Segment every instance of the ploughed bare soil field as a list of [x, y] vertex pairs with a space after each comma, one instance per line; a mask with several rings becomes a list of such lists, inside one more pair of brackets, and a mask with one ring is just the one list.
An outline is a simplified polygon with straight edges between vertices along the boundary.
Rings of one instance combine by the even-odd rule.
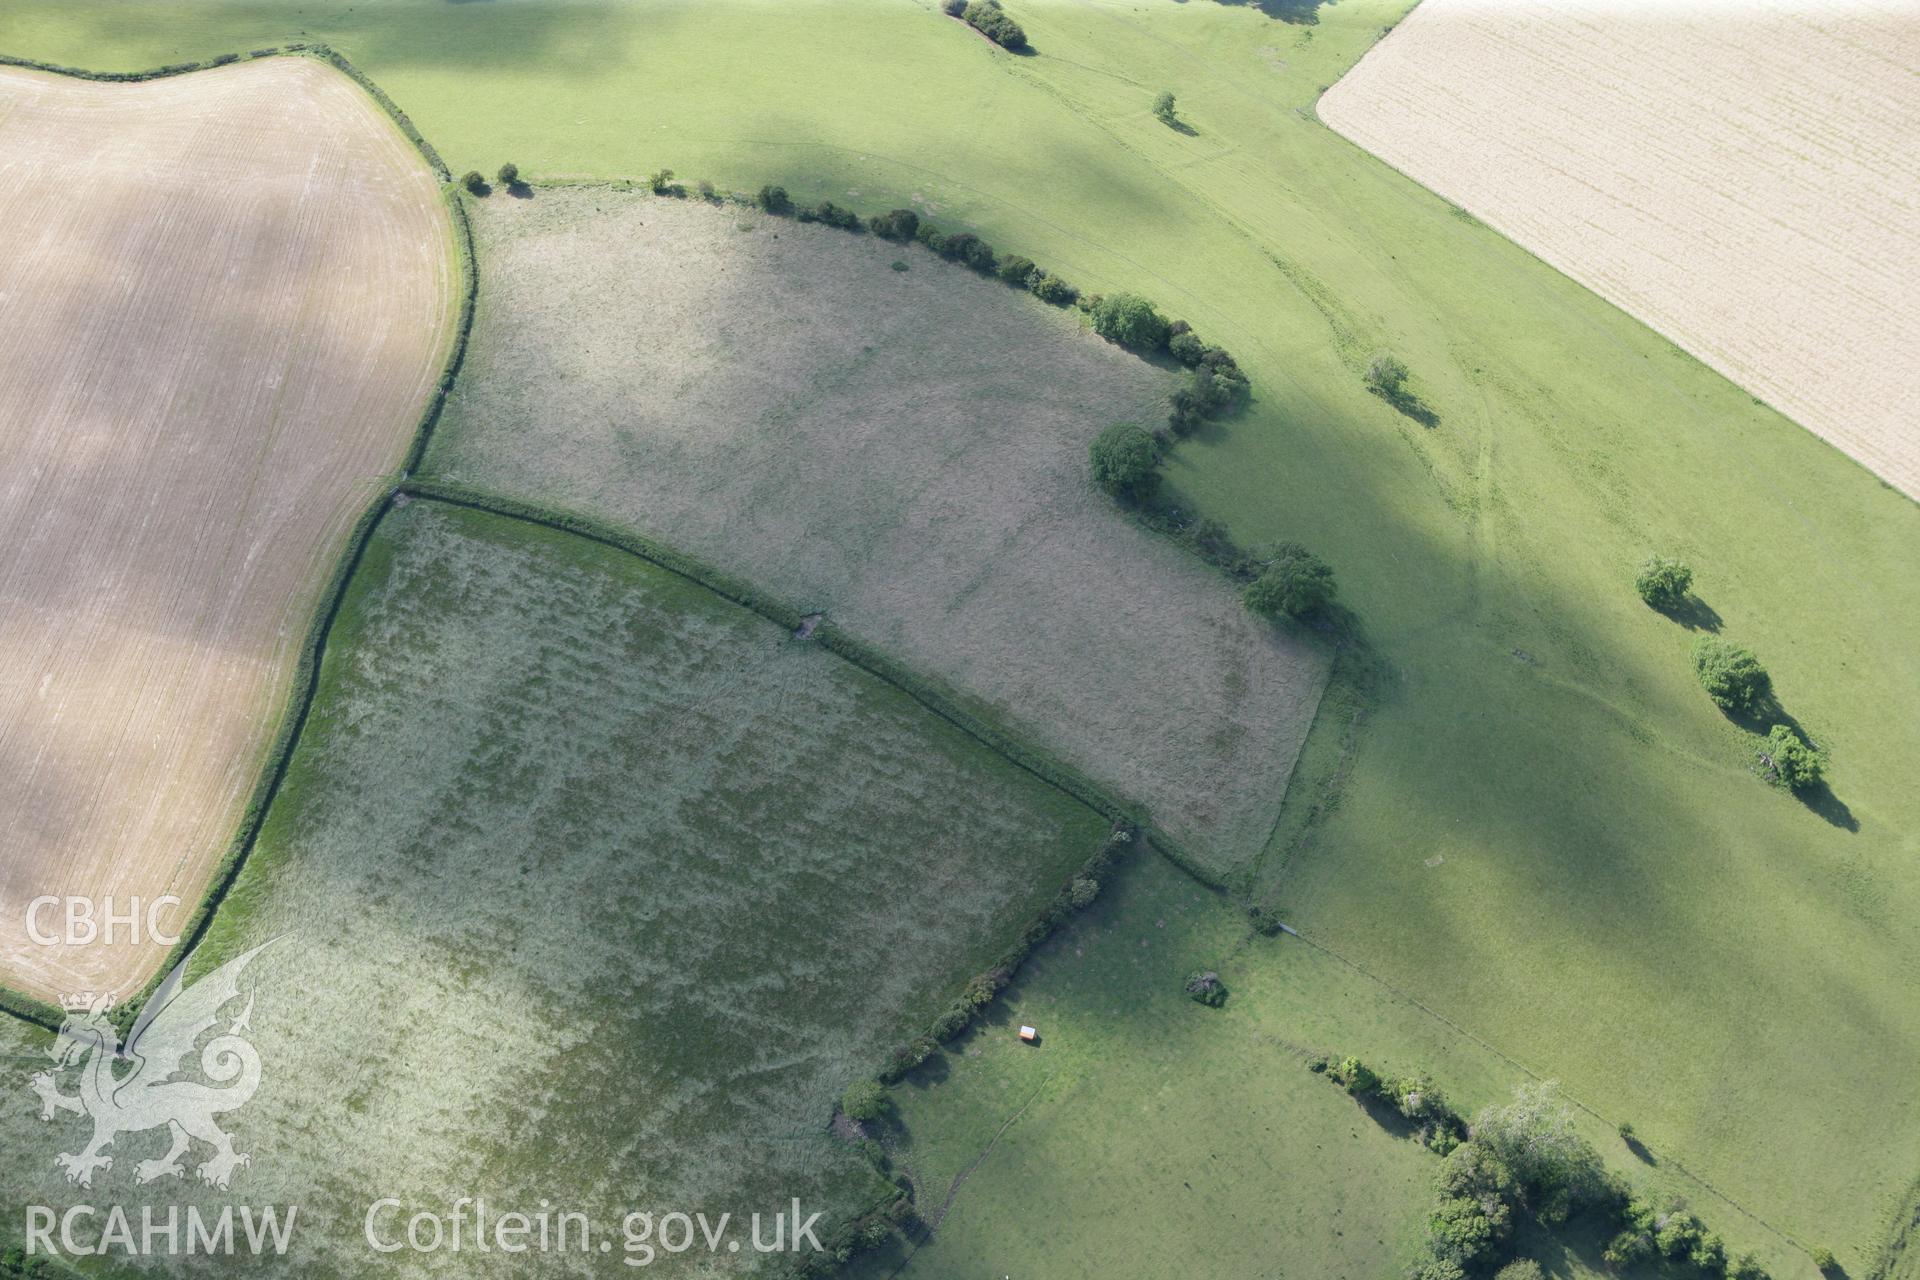
[[427, 456], [428, 473], [621, 522], [714, 563], [877, 644], [907, 664], [991, 705], [1006, 722], [1128, 797], [1146, 803], [1168, 830], [1221, 870], [1251, 860], [1268, 836], [1326, 676], [1324, 654], [1247, 616], [1227, 581], [1173, 545], [1136, 527], [1089, 481], [1088, 444], [1111, 421], [1163, 422], [1172, 377], [1081, 330], [1077, 317], [912, 247], [739, 210], [592, 187], [477, 202], [482, 295], [468, 363]]
[[274, 58], [143, 84], [99, 84], [26, 70], [0, 69], [0, 298], [17, 318], [0, 349], [0, 816], [0, 982], [39, 996], [137, 986], [165, 950], [151, 939], [111, 946], [40, 947], [27, 935], [26, 905], [41, 895], [127, 902], [177, 894], [185, 904], [155, 923], [178, 927], [228, 845], [282, 713], [299, 647], [350, 529], [401, 462], [445, 356], [457, 302], [450, 223], [430, 170], [387, 117], [348, 77], [309, 59]]
[[1920, 127], [1920, 20], [1891, 6], [1828, 0], [1663, 6], [1604, 0], [1426, 0], [1319, 101], [1319, 116], [1334, 129], [1510, 236], [1832, 443], [1911, 496], [1920, 497], [1920, 383], [1913, 376], [1920, 335]]

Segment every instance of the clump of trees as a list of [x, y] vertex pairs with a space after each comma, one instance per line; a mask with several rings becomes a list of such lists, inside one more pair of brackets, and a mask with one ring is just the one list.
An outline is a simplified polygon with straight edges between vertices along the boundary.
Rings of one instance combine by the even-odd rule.
[[1175, 95], [1170, 91], [1162, 91], [1155, 99], [1153, 113], [1158, 120], [1170, 128], [1178, 128], [1179, 122], [1176, 113]]
[[1683, 562], [1653, 554], [1641, 567], [1635, 579], [1636, 590], [1646, 604], [1664, 612], [1675, 610], [1683, 604], [1691, 587], [1693, 575], [1690, 567]]
[[1416, 1138], [1432, 1150], [1444, 1156], [1466, 1138], [1465, 1122], [1426, 1076], [1386, 1077], [1355, 1057], [1349, 1056], [1336, 1064], [1317, 1059], [1312, 1065], [1357, 1100], [1369, 1104], [1389, 1106], [1414, 1125]]
[[1028, 280], [1028, 287], [1032, 293], [1043, 301], [1056, 306], [1070, 306], [1076, 303], [1079, 297], [1079, 291], [1059, 278], [1041, 270], [1037, 270]]
[[790, 196], [783, 186], [773, 185], [762, 185], [756, 197], [756, 203], [764, 212], [777, 216], [785, 216], [792, 212], [793, 206]]
[[1011, 51], [1019, 51], [1028, 47], [1027, 38], [1023, 30], [1002, 8], [998, 0], [945, 0], [943, 8], [948, 15], [962, 19], [992, 41]]
[[1286, 542], [1276, 547], [1257, 577], [1242, 590], [1242, 602], [1248, 610], [1264, 618], [1273, 619], [1283, 616], [1299, 619], [1319, 611], [1332, 602], [1337, 592], [1333, 571], [1325, 562], [1297, 542]]
[[1104, 491], [1117, 498], [1137, 502], [1151, 495], [1159, 483], [1160, 448], [1153, 436], [1136, 424], [1120, 423], [1108, 427], [1097, 436], [1089, 449], [1094, 480]]
[[1531, 1259], [1521, 1259], [1508, 1264], [1495, 1273], [1494, 1280], [1545, 1280], [1543, 1271], [1538, 1263]]
[[901, 208], [871, 217], [868, 221], [868, 228], [875, 235], [887, 240], [906, 242], [913, 240], [920, 225], [920, 219], [916, 210]]
[[1145, 299], [1129, 292], [1101, 298], [1092, 305], [1090, 313], [1095, 333], [1135, 352], [1150, 354], [1165, 349], [1171, 334], [1171, 324]]
[[1770, 690], [1770, 676], [1752, 652], [1747, 648], [1713, 636], [1702, 636], [1695, 643], [1692, 654], [1693, 665], [1700, 682], [1712, 700], [1723, 709], [1743, 714], [1752, 714], [1761, 708]]
[[996, 256], [991, 246], [971, 233], [959, 233], [944, 235], [933, 229], [930, 224], [923, 224], [920, 233], [921, 241], [942, 257], [963, 264], [982, 274], [994, 275], [997, 265]]
[[841, 1110], [851, 1120], [864, 1123], [879, 1119], [888, 1109], [890, 1101], [884, 1087], [876, 1080], [860, 1080], [847, 1087], [841, 1098]]
[[[1694, 644], [1691, 657], [1696, 675], [1710, 698], [1723, 710], [1744, 717], [1772, 719], [1770, 712], [1778, 710], [1772, 696], [1771, 676], [1750, 649], [1715, 636], [1703, 635]], [[1805, 740], [1791, 723], [1772, 723], [1754, 749], [1762, 775], [1768, 783], [1798, 792], [1821, 786], [1827, 761], [1817, 746]], [[1643, 564], [1636, 577], [1636, 591], [1649, 606], [1671, 613], [1683, 606], [1693, 585], [1692, 569], [1682, 562], [1655, 555]]]
[[1795, 791], [1817, 786], [1823, 780], [1825, 763], [1822, 753], [1814, 746], [1804, 741], [1788, 724], [1777, 724], [1772, 727], [1757, 753], [1771, 782]]
[[1184, 990], [1190, 999], [1212, 1008], [1222, 1008], [1228, 997], [1228, 989], [1215, 971], [1197, 971], [1188, 975], [1184, 985]]
[[825, 200], [812, 207], [799, 210], [797, 220], [803, 222], [817, 222], [843, 230], [858, 231], [863, 227], [862, 219], [855, 213], [839, 206], [830, 200]]

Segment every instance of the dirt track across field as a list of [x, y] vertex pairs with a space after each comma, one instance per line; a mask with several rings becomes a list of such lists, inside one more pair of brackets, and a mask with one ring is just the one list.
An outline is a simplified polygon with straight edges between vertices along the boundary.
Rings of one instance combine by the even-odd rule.
[[[15, 320], [0, 348], [0, 819], [0, 983], [43, 997], [82, 990], [131, 990], [154, 969], [166, 948], [155, 940], [72, 947], [36, 945], [27, 928], [27, 904], [43, 894], [127, 905], [172, 893], [184, 904], [156, 920], [167, 933], [184, 921], [228, 845], [285, 708], [297, 652], [351, 527], [400, 465], [447, 351], [457, 303], [450, 223], [431, 172], [397, 128], [350, 78], [309, 59], [280, 57], [139, 84], [98, 83], [0, 68], [0, 297]], [[59, 933], [57, 909], [37, 921]]]
[[1320, 100], [1319, 115], [1330, 126], [1594, 289], [1912, 496], [1920, 494], [1920, 197], [1920, 16], [1866, 0], [1757, 0], [1656, 7], [1641, 0], [1426, 0]]

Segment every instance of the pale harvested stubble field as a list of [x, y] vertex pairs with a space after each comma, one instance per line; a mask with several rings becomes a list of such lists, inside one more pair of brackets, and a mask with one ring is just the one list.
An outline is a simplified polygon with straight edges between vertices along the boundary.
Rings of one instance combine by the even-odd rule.
[[1320, 100], [1319, 115], [1332, 128], [1489, 223], [1820, 435], [1911, 496], [1920, 497], [1920, 207], [1920, 14], [1853, 0], [1802, 0], [1654, 7], [1625, 0], [1426, 0]]
[[349, 78], [312, 60], [277, 57], [145, 84], [106, 84], [0, 68], [0, 296], [13, 319], [0, 355], [0, 775], [0, 982], [35, 995], [136, 986], [162, 958], [159, 944], [46, 948], [28, 939], [24, 908], [39, 895], [185, 900], [170, 922], [181, 924], [228, 844], [285, 707], [297, 651], [351, 527], [402, 460], [448, 348], [457, 302], [450, 223], [431, 172], [395, 126]]
[[814, 609], [913, 667], [991, 705], [1009, 724], [1127, 797], [1146, 803], [1163, 826], [1221, 871], [1249, 862], [1267, 839], [1325, 679], [1325, 654], [1247, 616], [1226, 580], [1177, 547], [1137, 527], [1089, 482], [1088, 443], [1110, 421], [1163, 422], [1171, 376], [1081, 331], [1076, 313], [1053, 311], [1026, 295], [911, 247], [746, 212], [593, 187], [481, 202], [475, 217], [483, 286], [469, 358], [425, 463], [429, 473], [613, 519], [697, 555], [797, 605]]

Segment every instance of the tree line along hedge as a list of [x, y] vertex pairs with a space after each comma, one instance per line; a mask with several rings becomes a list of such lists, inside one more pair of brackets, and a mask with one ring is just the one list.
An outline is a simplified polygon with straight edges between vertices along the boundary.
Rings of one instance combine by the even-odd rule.
[[1513, 1267], [1513, 1229], [1524, 1215], [1551, 1231], [1578, 1214], [1595, 1215], [1611, 1234], [1602, 1259], [1611, 1270], [1660, 1263], [1665, 1271], [1717, 1280], [1768, 1280], [1768, 1274], [1751, 1256], [1731, 1259], [1723, 1242], [1694, 1215], [1678, 1205], [1663, 1210], [1635, 1192], [1620, 1175], [1605, 1169], [1597, 1150], [1575, 1131], [1571, 1110], [1552, 1083], [1522, 1085], [1507, 1105], [1486, 1107], [1468, 1125], [1424, 1076], [1388, 1077], [1352, 1056], [1335, 1064], [1323, 1057], [1309, 1063], [1365, 1105], [1390, 1107], [1415, 1126], [1418, 1139], [1445, 1159], [1436, 1179], [1424, 1254], [1411, 1268], [1408, 1280], [1461, 1280], [1498, 1270], [1505, 1277]]
[[992, 245], [970, 232], [944, 232], [911, 209], [899, 208], [865, 218], [828, 200], [809, 206], [797, 205], [785, 187], [768, 183], [760, 189], [752, 202], [768, 214], [823, 224], [900, 243], [917, 242], [938, 255], [1022, 289], [1055, 306], [1078, 305], [1087, 312], [1094, 332], [1143, 356], [1169, 355], [1189, 371], [1174, 393], [1168, 427], [1174, 436], [1189, 436], [1209, 417], [1222, 415], [1245, 401], [1250, 383], [1228, 351], [1200, 340], [1186, 321], [1165, 319], [1150, 302], [1134, 294], [1087, 295], [1023, 255], [996, 253]]

